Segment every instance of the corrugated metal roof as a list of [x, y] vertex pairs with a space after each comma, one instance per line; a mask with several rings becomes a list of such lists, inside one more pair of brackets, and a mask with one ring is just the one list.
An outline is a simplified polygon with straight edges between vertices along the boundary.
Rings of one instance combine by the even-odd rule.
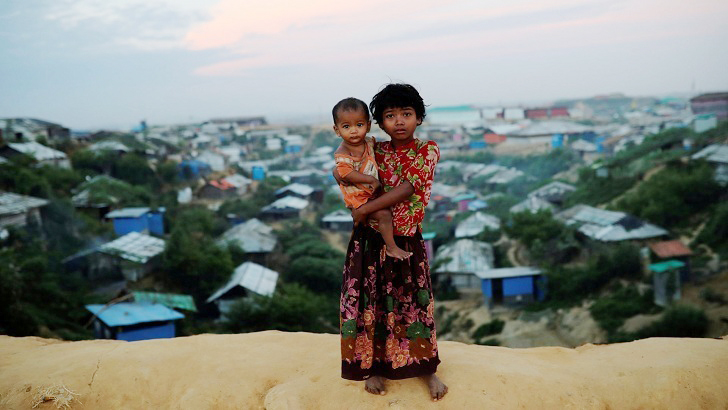
[[65, 153], [35, 142], [27, 142], [25, 143], [9, 143], [8, 146], [17, 151], [32, 157], [39, 161], [57, 159], [66, 159], [67, 157]]
[[248, 185], [252, 183], [252, 180], [245, 177], [245, 176], [239, 174], [235, 174], [224, 178], [222, 180], [233, 186], [237, 188], [243, 187]]
[[101, 141], [93, 144], [89, 146], [89, 149], [95, 151], [102, 151], [106, 150], [127, 152], [130, 151], [129, 147], [118, 141], [109, 140], [105, 141]]
[[344, 210], [337, 210], [328, 214], [322, 218], [322, 222], [354, 222], [350, 211]]
[[542, 135], [565, 134], [581, 133], [589, 131], [594, 128], [567, 121], [536, 121], [519, 130], [507, 133], [508, 135], [517, 136], [533, 136]]
[[477, 198], [476, 194], [468, 191], [466, 191], [452, 198], [453, 201], [457, 202], [465, 200], [473, 200]]
[[634, 239], [647, 239], [667, 235], [667, 231], [659, 227], [622, 212], [609, 211], [592, 207], [587, 205], [580, 204], [566, 210], [557, 215], [558, 219], [563, 220], [568, 225], [578, 226], [578, 231], [591, 238], [602, 241], [620, 241]]
[[528, 211], [532, 213], [536, 213], [540, 210], [548, 210], [552, 211], [555, 210], [555, 206], [549, 202], [537, 196], [529, 196], [523, 201], [515, 205], [510, 208], [510, 213], [518, 213]]
[[222, 179], [218, 181], [212, 180], [208, 182], [210, 185], [216, 188], [223, 190], [229, 190], [237, 188], [223, 179]]
[[508, 168], [497, 172], [491, 177], [487, 181], [487, 183], [494, 184], [506, 184], [511, 182], [517, 178], [523, 176], [524, 174], [523, 172], [517, 169], [513, 168]]
[[303, 196], [307, 196], [314, 192], [314, 188], [310, 186], [304, 184], [298, 183], [292, 183], [275, 191], [275, 195], [279, 195], [289, 191]]
[[714, 144], [709, 146], [708, 146], [692, 156], [693, 159], [698, 159], [703, 158], [711, 162], [715, 162], [728, 164], [728, 145], [724, 144]]
[[575, 191], [577, 189], [572, 185], [568, 184], [558, 181], [554, 181], [530, 192], [528, 196], [536, 196], [544, 198], [550, 198], [556, 196], [562, 196], [569, 192]]
[[184, 315], [161, 304], [145, 303], [120, 303], [108, 306], [99, 304], [86, 305], [85, 308], [95, 315], [108, 326], [126, 326], [144, 323], [175, 320], [184, 318]]
[[672, 240], [670, 241], [653, 242], [648, 244], [649, 248], [660, 258], [677, 257], [687, 256], [692, 255], [692, 251], [684, 244], [679, 240]]
[[570, 144], [570, 147], [575, 150], [579, 151], [590, 152], [596, 152], [597, 150], [597, 145], [595, 144], [582, 139], [580, 139]]
[[455, 238], [464, 238], [476, 236], [482, 232], [486, 228], [492, 230], [496, 230], [500, 229], [501, 220], [497, 217], [480, 212], [475, 212], [474, 214], [468, 217], [459, 223], [456, 228], [455, 233]]
[[533, 267], [513, 267], [509, 268], [503, 268], [489, 269], [484, 271], [480, 271], [476, 272], [477, 276], [482, 279], [486, 279], [507, 278], [512, 277], [529, 276], [540, 275], [543, 273], [540, 269]]
[[435, 259], [436, 261], [450, 259], [448, 262], [444, 263], [437, 268], [436, 272], [467, 273], [478, 274], [493, 268], [493, 252], [492, 247], [489, 243], [467, 239], [460, 239], [452, 243], [440, 247], [437, 252]]
[[451, 198], [455, 196], [462, 191], [462, 188], [454, 186], [447, 185], [442, 183], [436, 183], [438, 182], [432, 184], [431, 193], [432, 197], [438, 196], [442, 196], [447, 198]]
[[251, 262], [245, 262], [236, 268], [228, 283], [219, 289], [206, 300], [209, 303], [216, 300], [221, 297], [236, 286], [240, 286], [254, 293], [265, 296], [272, 296], [275, 290], [279, 274], [277, 272], [255, 263]]
[[605, 210], [584, 205], [581, 208], [571, 219], [575, 221], [592, 224], [600, 226], [605, 226], [612, 225], [627, 215], [625, 213]]
[[110, 219], [121, 218], [138, 218], [151, 211], [149, 207], [130, 207], [128, 208], [124, 208], [112, 211], [108, 213], [105, 217]]
[[134, 301], [138, 303], [142, 302], [147, 303], [158, 303], [166, 306], [170, 308], [176, 308], [196, 312], [197, 310], [194, 300], [191, 295], [174, 294], [150, 292], [132, 291]]
[[219, 244], [228, 243], [234, 243], [241, 247], [245, 252], [252, 253], [264, 253], [271, 252], [275, 247], [277, 243], [277, 238], [273, 231], [274, 229], [255, 218], [253, 218], [240, 224], [235, 226], [223, 233], [218, 241]]
[[584, 234], [594, 239], [607, 242], [628, 240], [633, 239], [647, 239], [667, 235], [667, 231], [655, 225], [644, 223], [639, 227], [634, 229], [628, 230], [624, 227], [618, 224], [606, 226], [606, 227], [597, 225], [587, 224], [582, 225], [578, 230]]
[[130, 261], [144, 264], [150, 259], [162, 253], [165, 248], [165, 241], [151, 236], [136, 232], [131, 232], [115, 240], [100, 246], [98, 251], [111, 255], [117, 256]]
[[296, 209], [301, 210], [307, 207], [309, 203], [307, 200], [293, 196], [287, 196], [277, 200], [263, 208], [262, 211], [274, 210], [291, 209]]
[[23, 213], [29, 210], [47, 205], [49, 201], [39, 198], [7, 192], [0, 192], [0, 215], [6, 215]]

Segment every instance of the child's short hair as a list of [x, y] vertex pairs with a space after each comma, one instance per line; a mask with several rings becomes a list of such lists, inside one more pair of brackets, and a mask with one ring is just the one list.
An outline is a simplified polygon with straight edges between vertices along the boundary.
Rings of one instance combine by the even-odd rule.
[[372, 113], [373, 117], [377, 124], [381, 124], [384, 110], [391, 108], [399, 108], [412, 107], [415, 111], [417, 119], [421, 121], [426, 117], [424, 101], [416, 89], [412, 86], [408, 84], [388, 84], [374, 96], [369, 106]]
[[362, 110], [366, 115], [367, 122], [370, 118], [369, 110], [367, 106], [363, 101], [353, 97], [349, 97], [344, 99], [340, 101], [333, 107], [332, 112], [333, 120], [336, 125], [338, 118], [338, 113], [346, 111], [357, 111]]

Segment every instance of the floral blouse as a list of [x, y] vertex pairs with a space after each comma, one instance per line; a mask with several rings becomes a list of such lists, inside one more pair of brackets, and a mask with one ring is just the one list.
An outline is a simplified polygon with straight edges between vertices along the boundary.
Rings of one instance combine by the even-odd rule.
[[415, 138], [412, 142], [397, 148], [393, 147], [390, 141], [375, 142], [375, 157], [379, 171], [379, 176], [384, 192], [388, 192], [397, 186], [404, 180], [409, 181], [414, 188], [414, 193], [407, 199], [397, 204], [392, 207], [394, 231], [394, 235], [413, 236], [421, 226], [430, 197], [435, 168], [440, 156], [439, 146], [433, 141], [424, 141]]

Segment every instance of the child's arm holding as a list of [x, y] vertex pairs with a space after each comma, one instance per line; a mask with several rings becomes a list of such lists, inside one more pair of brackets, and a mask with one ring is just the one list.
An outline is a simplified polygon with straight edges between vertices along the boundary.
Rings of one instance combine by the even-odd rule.
[[352, 215], [355, 225], [361, 222], [364, 222], [369, 214], [378, 210], [391, 207], [396, 204], [405, 200], [411, 196], [415, 192], [413, 185], [408, 181], [403, 181], [402, 183], [388, 192], [375, 199], [372, 199], [368, 201], [363, 205], [352, 211]]
[[343, 177], [341, 179], [351, 184], [359, 183], [362, 184], [367, 184], [372, 185], [375, 192], [380, 186], [380, 182], [376, 177], [364, 174], [360, 172], [354, 170], [349, 172]]

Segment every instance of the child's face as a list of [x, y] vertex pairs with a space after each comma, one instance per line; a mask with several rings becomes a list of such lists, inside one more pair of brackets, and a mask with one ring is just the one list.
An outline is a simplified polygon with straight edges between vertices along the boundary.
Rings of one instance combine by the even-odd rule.
[[404, 143], [408, 142], [414, 138], [414, 133], [417, 127], [421, 122], [417, 117], [414, 108], [410, 107], [405, 107], [401, 108], [389, 108], [383, 111], [382, 120], [380, 127], [391, 137], [393, 141]]
[[333, 128], [337, 135], [343, 139], [348, 143], [352, 145], [359, 145], [364, 143], [366, 134], [370, 131], [371, 123], [367, 118], [366, 113], [361, 110], [356, 110], [354, 111], [348, 110], [346, 111], [341, 111], [337, 113], [337, 121]]

